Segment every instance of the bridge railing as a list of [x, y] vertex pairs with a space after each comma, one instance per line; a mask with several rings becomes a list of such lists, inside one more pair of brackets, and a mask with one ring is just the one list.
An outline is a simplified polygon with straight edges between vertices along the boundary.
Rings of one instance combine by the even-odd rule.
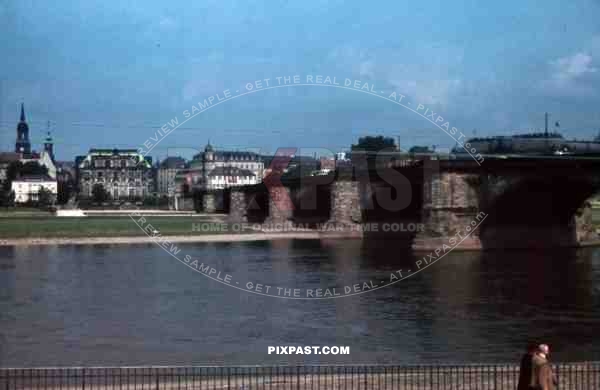
[[[407, 390], [448, 390], [452, 389], [471, 390], [514, 390], [518, 386], [519, 366], [506, 364], [489, 365], [438, 365], [416, 366], [383, 365], [305, 366], [233, 366], [145, 367], [15, 368], [0, 369], [0, 390], [24, 389], [107, 390], [111, 389], [128, 390], [217, 389], [256, 390], [319, 390], [323, 389], [348, 390], [394, 389]], [[557, 390], [585, 390], [600, 389], [600, 362], [554, 364], [554, 368], [557, 379]]]

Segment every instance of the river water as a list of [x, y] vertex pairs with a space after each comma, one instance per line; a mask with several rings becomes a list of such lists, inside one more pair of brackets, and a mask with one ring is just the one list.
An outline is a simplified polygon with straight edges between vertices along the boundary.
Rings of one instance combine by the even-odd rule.
[[[293, 300], [255, 295], [215, 282], [189, 269], [154, 244], [135, 245], [97, 245], [0, 247], [0, 366], [126, 365], [193, 364], [358, 363], [517, 362], [526, 342], [533, 337], [552, 345], [555, 360], [600, 360], [600, 248], [541, 252], [451, 252], [437, 263], [401, 282], [359, 295], [325, 300]], [[247, 281], [286, 288], [313, 288], [350, 285], [388, 277], [389, 273], [406, 266], [424, 254], [399, 251], [391, 245], [366, 247], [360, 240], [281, 240], [240, 243], [178, 244], [179, 249], [232, 276], [232, 281], [244, 285]], [[281, 345], [350, 346], [350, 355], [267, 355], [267, 347]]]

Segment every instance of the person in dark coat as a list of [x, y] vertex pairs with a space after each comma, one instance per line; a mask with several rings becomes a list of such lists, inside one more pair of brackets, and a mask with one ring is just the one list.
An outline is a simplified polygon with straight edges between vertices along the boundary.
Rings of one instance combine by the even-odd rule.
[[532, 359], [532, 376], [530, 386], [532, 389], [541, 390], [554, 390], [557, 385], [557, 378], [548, 359], [550, 352], [549, 346], [546, 344], [542, 344], [538, 347], [538, 351], [534, 355]]
[[520, 365], [518, 385], [517, 390], [531, 390], [530, 386], [532, 371], [532, 359], [537, 351], [538, 347], [537, 343], [530, 343], [528, 346], [527, 351], [522, 357]]

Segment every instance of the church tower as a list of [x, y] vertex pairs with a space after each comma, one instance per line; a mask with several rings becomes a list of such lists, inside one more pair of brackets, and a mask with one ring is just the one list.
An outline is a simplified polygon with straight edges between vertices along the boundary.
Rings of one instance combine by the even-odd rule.
[[29, 139], [29, 129], [27, 124], [25, 120], [24, 105], [22, 102], [21, 109], [20, 120], [17, 127], [17, 137], [15, 147], [15, 152], [20, 153], [27, 154], [31, 153], [31, 147]]
[[50, 122], [48, 122], [48, 127], [47, 136], [44, 141], [44, 150], [48, 153], [50, 157], [53, 162], [55, 161], [53, 147], [53, 140], [51, 136], [49, 128], [50, 126]]

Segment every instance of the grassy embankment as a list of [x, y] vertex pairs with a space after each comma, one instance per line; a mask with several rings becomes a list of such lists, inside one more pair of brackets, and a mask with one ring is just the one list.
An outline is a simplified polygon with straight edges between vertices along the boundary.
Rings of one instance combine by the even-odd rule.
[[[147, 234], [128, 216], [57, 217], [44, 212], [32, 210], [33, 211], [7, 212], [0, 212], [0, 238], [52, 238], [97, 237], [147, 236]], [[186, 236], [231, 233], [241, 233], [234, 230], [233, 225], [226, 225], [225, 230], [219, 226], [222, 222], [214, 218], [195, 216], [146, 216], [144, 226], [150, 224], [163, 235], [179, 235]], [[193, 224], [197, 224], [194, 232]]]
[[[92, 237], [111, 237], [138, 236], [142, 237], [147, 235], [129, 216], [123, 215], [76, 217], [57, 217], [47, 212], [34, 209], [20, 209], [7, 211], [0, 209], [0, 239], [17, 238], [69, 238]], [[223, 218], [203, 216], [145, 216], [146, 222], [143, 226], [150, 224], [159, 231], [161, 235], [174, 235], [187, 236], [232, 233], [253, 233], [251, 229], [242, 232], [235, 230], [233, 226], [228, 224], [222, 229]], [[592, 216], [595, 229], [600, 229], [600, 202], [593, 204]], [[199, 224], [201, 228], [194, 231], [192, 224]]]

